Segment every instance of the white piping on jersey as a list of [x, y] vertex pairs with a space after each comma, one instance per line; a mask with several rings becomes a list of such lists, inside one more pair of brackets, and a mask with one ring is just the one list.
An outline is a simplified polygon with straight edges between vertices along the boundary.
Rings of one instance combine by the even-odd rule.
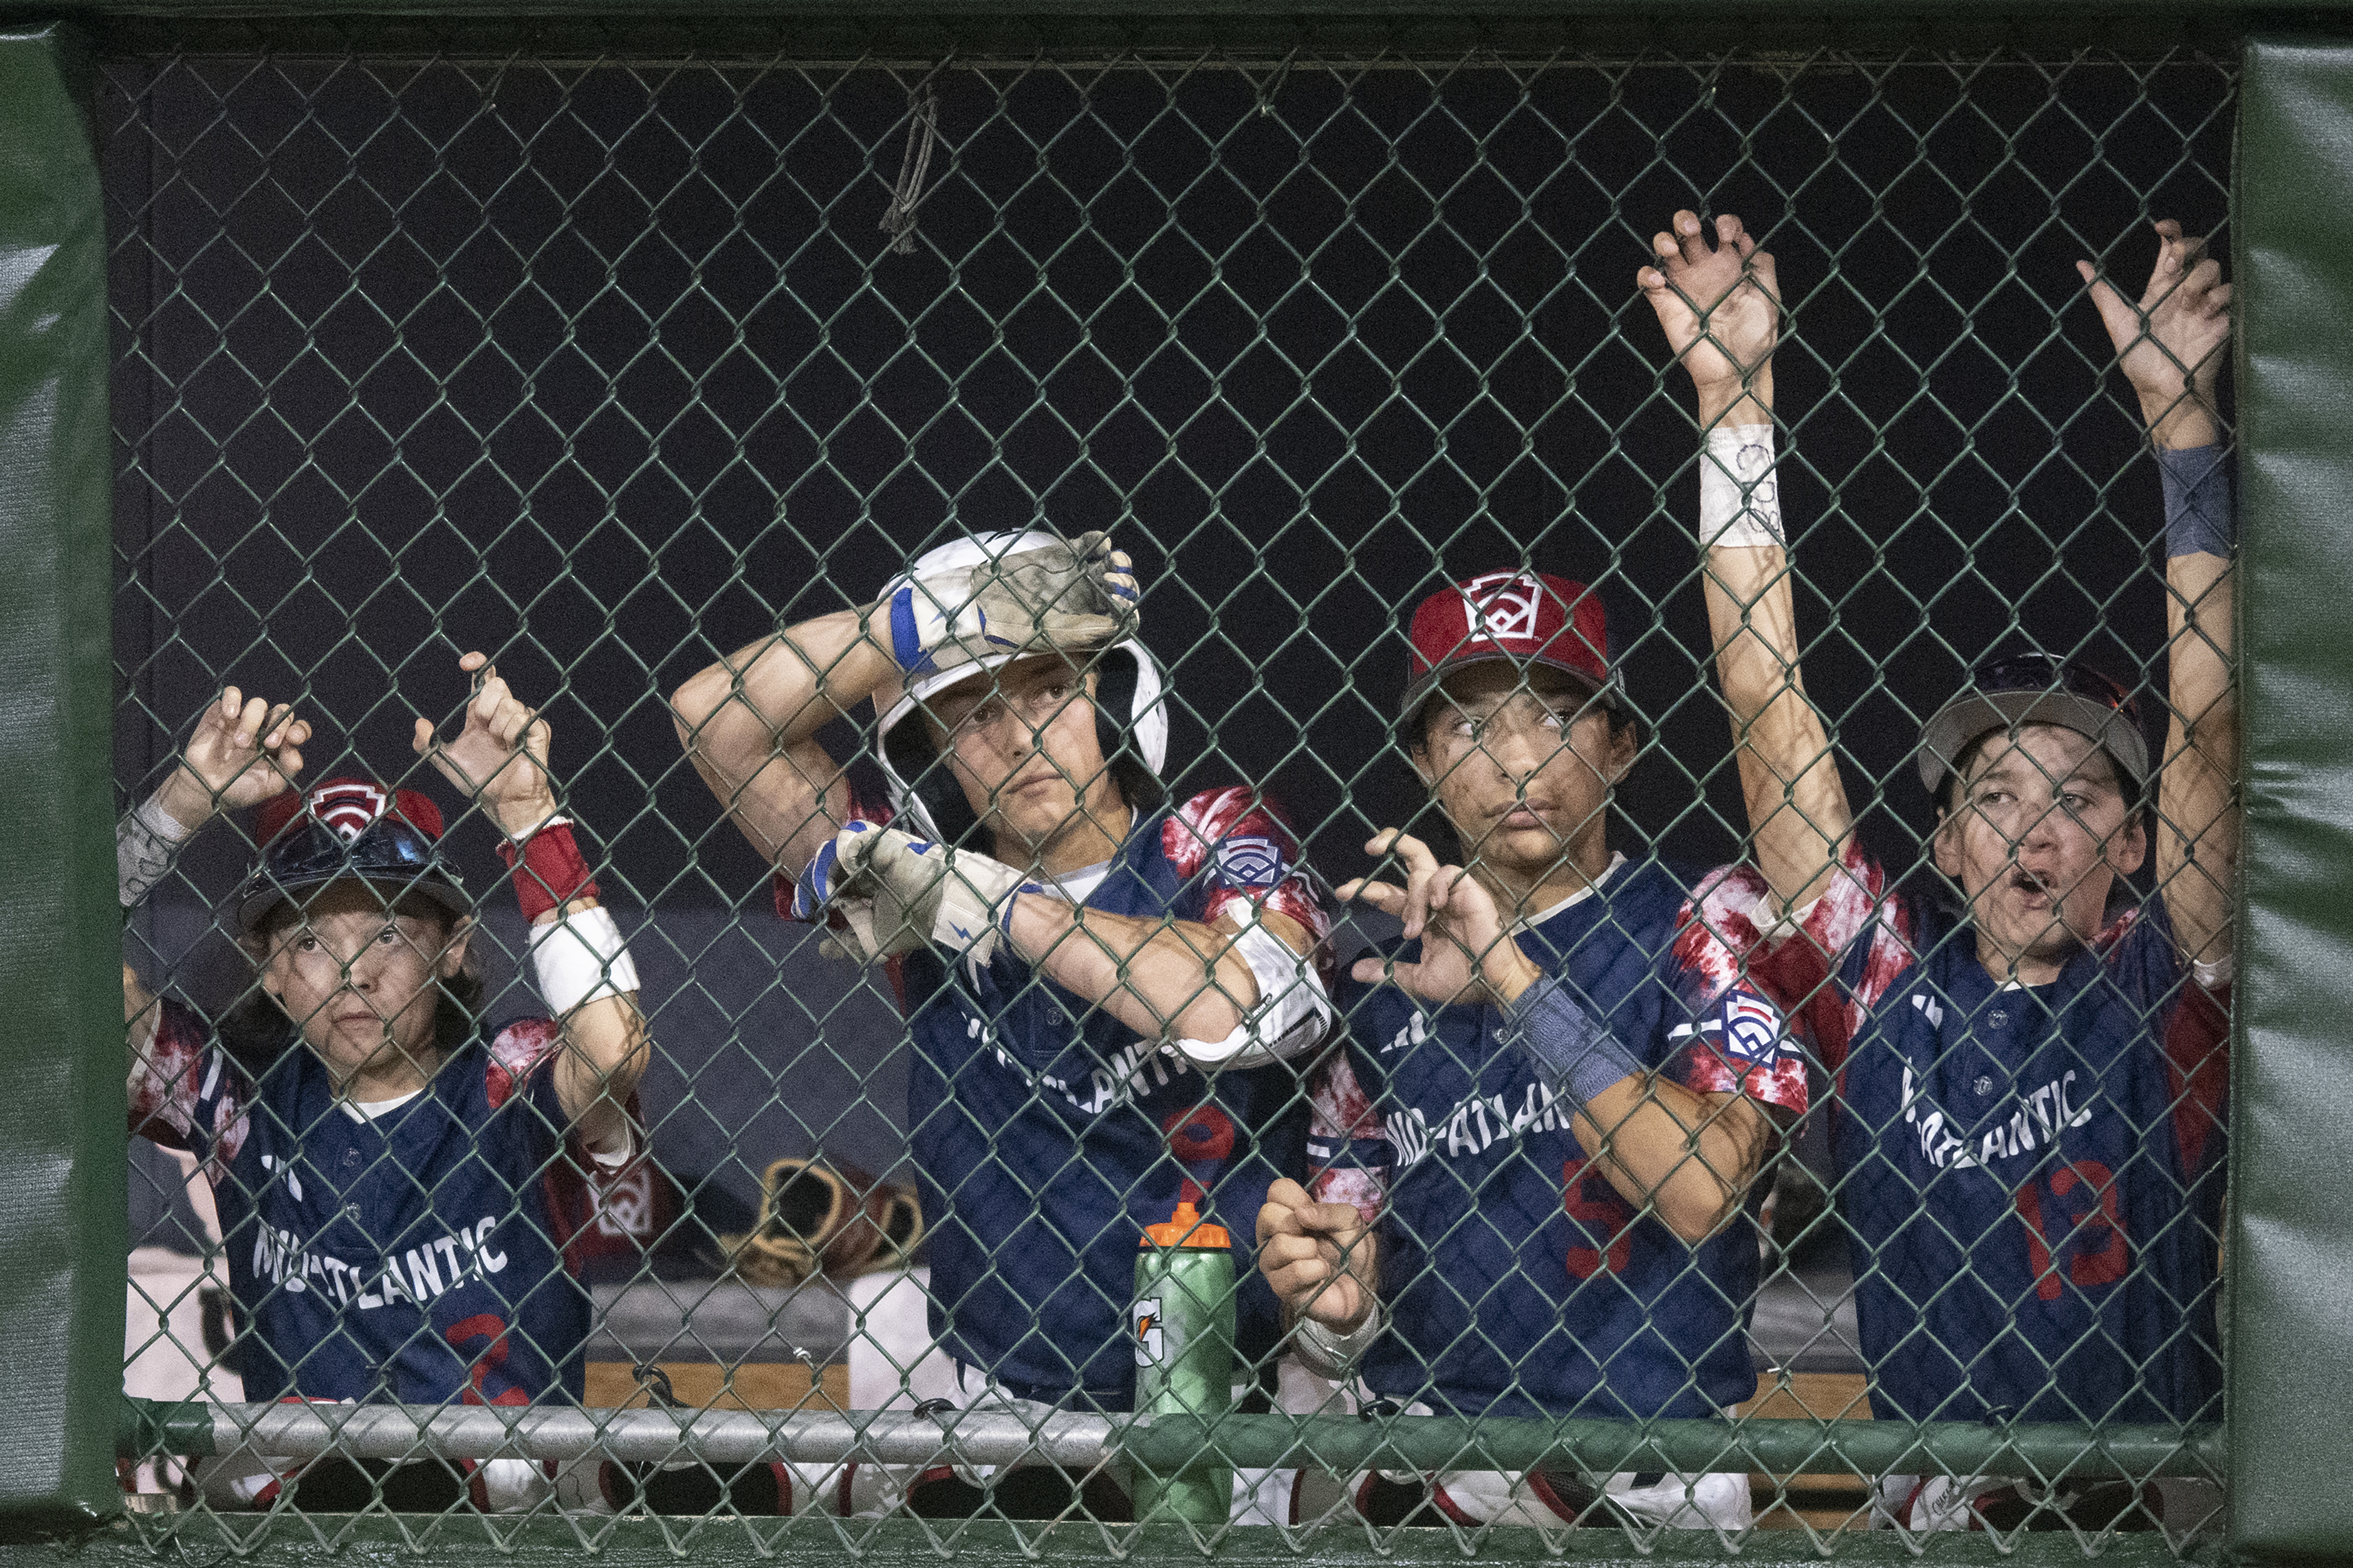
[[1627, 863], [1625, 853], [1613, 851], [1609, 864], [1600, 875], [1565, 899], [1535, 913], [1525, 916], [1507, 928], [1507, 935], [1532, 930], [1594, 894]]
[[[425, 1091], [421, 1089], [385, 1100], [364, 1101], [338, 1099], [335, 1103], [354, 1123], [372, 1123], [417, 1099]], [[632, 1130], [625, 1123], [620, 1129], [616, 1142], [605, 1145], [590, 1145], [583, 1142], [581, 1146], [598, 1166], [607, 1171], [616, 1171], [629, 1163], [635, 1148]]]
[[1113, 865], [1113, 860], [1105, 860], [1058, 876], [1049, 876], [1041, 872], [1034, 874], [1034, 879], [1044, 884], [1045, 890], [1059, 895], [1073, 905], [1082, 905], [1107, 879]]

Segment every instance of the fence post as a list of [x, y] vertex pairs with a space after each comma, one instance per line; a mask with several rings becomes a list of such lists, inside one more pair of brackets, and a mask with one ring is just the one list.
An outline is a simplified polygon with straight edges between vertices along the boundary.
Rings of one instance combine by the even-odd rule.
[[8, 998], [0, 1050], [0, 1342], [8, 1345], [12, 1410], [0, 1427], [0, 1534], [20, 1536], [80, 1528], [121, 1510], [111, 1456], [123, 1346], [126, 1184], [118, 970], [120, 924], [106, 875], [111, 822], [111, 500], [104, 224], [89, 109], [89, 53], [73, 30], [54, 25], [0, 31], [0, 792], [9, 820], [0, 846], [0, 994]]

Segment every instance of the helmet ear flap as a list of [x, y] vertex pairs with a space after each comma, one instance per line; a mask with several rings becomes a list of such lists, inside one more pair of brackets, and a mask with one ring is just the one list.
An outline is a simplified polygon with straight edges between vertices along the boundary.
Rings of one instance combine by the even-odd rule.
[[1097, 741], [1108, 772], [1121, 790], [1124, 803], [1139, 816], [1159, 808], [1166, 792], [1155, 772], [1136, 749], [1134, 720], [1140, 674], [1137, 658], [1132, 647], [1117, 647], [1106, 650], [1097, 660], [1098, 682], [1094, 704]]
[[884, 736], [885, 757], [897, 779], [904, 781], [905, 802], [920, 819], [909, 825], [951, 847], [964, 847], [976, 833], [980, 824], [945, 761], [932, 746], [921, 713], [910, 713]]

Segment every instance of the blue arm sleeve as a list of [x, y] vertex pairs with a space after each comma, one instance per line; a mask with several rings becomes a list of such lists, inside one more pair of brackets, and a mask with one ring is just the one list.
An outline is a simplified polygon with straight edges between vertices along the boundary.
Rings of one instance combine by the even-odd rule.
[[1596, 1094], [1628, 1077], [1644, 1070], [1644, 1066], [1577, 1002], [1559, 975], [1547, 975], [1504, 1010], [1502, 1038], [1531, 1061], [1541, 1079], [1559, 1096], [1580, 1108]]
[[2235, 537], [2234, 499], [2232, 473], [2221, 446], [2207, 446], [2157, 451], [2163, 488], [2168, 558], [2201, 552], [2229, 559], [2232, 554]]

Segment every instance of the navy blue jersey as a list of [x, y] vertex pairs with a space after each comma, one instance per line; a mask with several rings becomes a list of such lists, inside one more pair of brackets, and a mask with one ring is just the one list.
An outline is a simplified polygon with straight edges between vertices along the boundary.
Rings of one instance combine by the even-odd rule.
[[[1851, 849], [1845, 877], [1806, 914], [1802, 934], [1751, 967], [1786, 999], [1810, 998], [1802, 1014], [1840, 1087], [1832, 1133], [1874, 1413], [1883, 1418], [2160, 1422], [2218, 1418], [2217, 1298], [2227, 1056], [2227, 1002], [2189, 979], [2158, 900], [2120, 917], [2046, 986], [1997, 982], [1979, 961], [1970, 928], [1932, 902], [1889, 890], [1881, 867]], [[1763, 884], [1750, 872], [1710, 891], [1705, 904], [1718, 927], [1737, 927], [1757, 910]]]
[[529, 1019], [448, 1053], [424, 1092], [373, 1121], [356, 1120], [335, 1100], [327, 1066], [295, 1036], [267, 1070], [249, 1078], [194, 1013], [164, 1001], [154, 1040], [132, 1085], [132, 1130], [195, 1154], [215, 1194], [234, 1292], [248, 1329], [238, 1360], [248, 1397], [519, 1405], [555, 1393], [579, 1398], [590, 1312], [587, 1296], [565, 1268], [547, 1200], [550, 1178], [565, 1166], [567, 1121], [557, 1101], [550, 1067], [561, 1039], [553, 1022]]
[[[1346, 984], [1341, 992], [1356, 1076], [1386, 1132], [1392, 1162], [1382, 1223], [1382, 1286], [1393, 1325], [1366, 1355], [1363, 1375], [1378, 1394], [1470, 1415], [1704, 1416], [1756, 1394], [1745, 1328], [1759, 1266], [1754, 1228], [1736, 1223], [1694, 1248], [1654, 1216], [1638, 1215], [1575, 1140], [1569, 1119], [1524, 1055], [1498, 1039], [1501, 1009], [1487, 1005], [1428, 1006], [1391, 985]], [[1568, 980], [1582, 1005], [1644, 1064], [1702, 1093], [1738, 1089], [1767, 1103], [1802, 1111], [1807, 1091], [1803, 1058], [1785, 1042], [1776, 1010], [1734, 985], [1737, 971], [1705, 953], [1704, 931], [1678, 945], [1681, 881], [1656, 862], [1614, 868], [1596, 890], [1514, 934], [1533, 963]], [[1319, 1131], [1347, 1126], [1345, 1107], [1325, 1108]], [[1320, 1144], [1315, 1154], [1329, 1163], [1340, 1151]], [[1344, 1195], [1319, 1183], [1318, 1196]], [[1410, 962], [1419, 943], [1398, 950]]]
[[[933, 1331], [953, 1354], [1028, 1397], [1125, 1409], [1131, 1401], [1134, 1359], [1125, 1319], [1145, 1226], [1167, 1221], [1189, 1173], [1208, 1190], [1203, 1217], [1231, 1232], [1238, 1282], [1238, 1355], [1246, 1363], [1271, 1352], [1280, 1336], [1276, 1305], [1250, 1253], [1256, 1215], [1276, 1175], [1304, 1176], [1308, 1111], [1298, 1068], [1287, 1063], [1204, 1076], [1157, 1038], [1147, 1039], [1003, 950], [985, 971], [926, 948], [904, 957], [900, 982], [915, 1047], [909, 1080], [910, 1135], [929, 1227]], [[1177, 810], [1140, 816], [1084, 908], [1125, 915], [1211, 921], [1238, 899], [1256, 900], [1323, 935], [1329, 915], [1296, 862], [1288, 830], [1250, 792], [1232, 788], [1199, 795]], [[1181, 1165], [1168, 1150], [1169, 1133], [1189, 1122], [1199, 1163]]]

